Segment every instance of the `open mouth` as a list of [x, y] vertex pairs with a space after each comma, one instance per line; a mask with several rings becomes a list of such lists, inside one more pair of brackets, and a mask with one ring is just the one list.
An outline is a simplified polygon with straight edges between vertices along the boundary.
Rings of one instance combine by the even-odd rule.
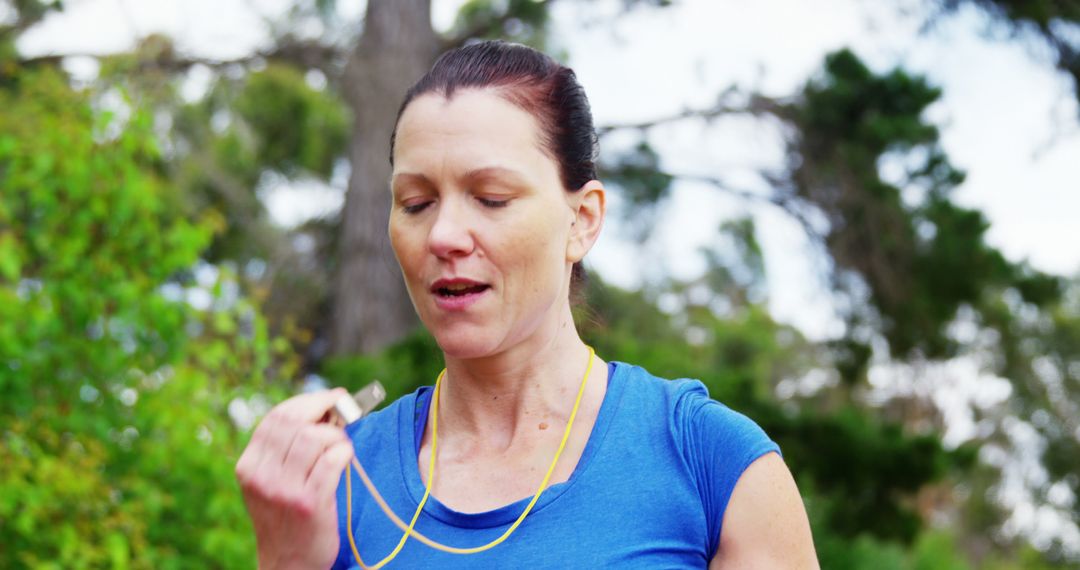
[[459, 297], [482, 292], [490, 288], [490, 286], [483, 284], [456, 284], [436, 288], [434, 292], [443, 297]]

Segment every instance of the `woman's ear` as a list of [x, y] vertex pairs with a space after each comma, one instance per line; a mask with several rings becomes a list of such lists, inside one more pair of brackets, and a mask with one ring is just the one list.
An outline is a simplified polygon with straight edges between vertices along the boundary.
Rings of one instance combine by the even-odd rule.
[[597, 180], [590, 180], [577, 191], [569, 195], [572, 214], [570, 233], [567, 248], [567, 261], [575, 263], [584, 258], [599, 236], [606, 210], [606, 198], [603, 184]]

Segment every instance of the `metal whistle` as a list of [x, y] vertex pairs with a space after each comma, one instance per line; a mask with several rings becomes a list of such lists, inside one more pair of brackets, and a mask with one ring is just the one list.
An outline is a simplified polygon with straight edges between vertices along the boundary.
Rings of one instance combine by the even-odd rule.
[[334, 403], [334, 410], [339, 421], [345, 426], [349, 425], [367, 415], [379, 405], [386, 398], [386, 390], [377, 379], [350, 396], [343, 396]]

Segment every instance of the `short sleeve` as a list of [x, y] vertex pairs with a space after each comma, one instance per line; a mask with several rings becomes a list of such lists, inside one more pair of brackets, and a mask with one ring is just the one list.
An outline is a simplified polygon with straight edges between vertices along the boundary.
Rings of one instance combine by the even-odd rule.
[[704, 385], [697, 381], [684, 381], [677, 397], [672, 427], [676, 440], [680, 443], [682, 455], [700, 493], [708, 527], [708, 546], [710, 555], [718, 550], [723, 517], [733, 489], [744, 471], [757, 459], [770, 452], [780, 452], [779, 447], [753, 420], [710, 398]]

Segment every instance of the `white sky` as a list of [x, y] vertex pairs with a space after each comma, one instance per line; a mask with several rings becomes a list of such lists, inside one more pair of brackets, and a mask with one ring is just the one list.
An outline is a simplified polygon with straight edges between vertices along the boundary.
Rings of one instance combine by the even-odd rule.
[[[825, 53], [847, 45], [879, 71], [901, 64], [944, 88], [944, 98], [929, 114], [942, 128], [942, 143], [951, 160], [969, 174], [954, 196], [959, 203], [982, 210], [992, 222], [988, 240], [1013, 260], [1028, 259], [1038, 269], [1059, 274], [1080, 273], [1080, 159], [1080, 126], [1071, 84], [1054, 70], [1046, 54], [1016, 42], [987, 40], [985, 23], [976, 12], [966, 11], [930, 31], [919, 31], [924, 22], [914, 7], [906, 17], [895, 6], [918, 7], [920, 0], [883, 3], [860, 0], [761, 0], [754, 2], [683, 1], [662, 11], [643, 10], [618, 20], [617, 26], [595, 24], [622, 2], [610, 0], [594, 3], [584, 18], [579, 2], [555, 4], [553, 47], [565, 51], [591, 99], [598, 125], [663, 117], [683, 109], [708, 107], [719, 92], [733, 83], [778, 97], [791, 94], [821, 66]], [[699, 184], [678, 183], [644, 252], [629, 241], [615, 216], [589, 261], [606, 279], [628, 287], [670, 272], [686, 278], [703, 269], [696, 248], [714, 242], [719, 222], [744, 213], [755, 215], [766, 256], [771, 311], [779, 320], [796, 325], [813, 339], [840, 333], [826, 290], [799, 226], [774, 209], [742, 203]], [[132, 48], [136, 37], [159, 31], [173, 36], [182, 51], [216, 58], [242, 57], [266, 40], [266, 26], [253, 7], [265, 14], [281, 13], [290, 0], [66, 0], [67, 9], [25, 35], [19, 45], [23, 53], [108, 53]], [[707, 126], [692, 121], [653, 130], [649, 138], [670, 170], [725, 178], [750, 190], [762, 190], [752, 175], [753, 168], [780, 164], [783, 149], [777, 132], [766, 124], [732, 117]], [[934, 396], [950, 419], [946, 438], [958, 443], [974, 435], [969, 409], [989, 406], [1008, 397], [1007, 381], [984, 377], [967, 362], [943, 363]], [[270, 183], [262, 191], [272, 216], [287, 225], [340, 207], [347, 174], [338, 171], [331, 185]], [[1036, 522], [1050, 515], [1020, 512], [1033, 504], [1019, 498], [1016, 525], [1028, 528], [1049, 524], [1045, 537], [1062, 531], [1075, 549], [1080, 542], [1075, 527]], [[882, 368], [875, 370], [875, 389], [899, 390], [905, 382], [881, 378], [911, 376], [911, 371]], [[434, 0], [435, 26], [446, 29], [462, 0]], [[343, 13], [361, 14], [366, 2], [339, 1]], [[75, 72], [93, 73], [94, 64], [76, 60], [68, 63]], [[198, 77], [186, 88], [199, 91]]]

